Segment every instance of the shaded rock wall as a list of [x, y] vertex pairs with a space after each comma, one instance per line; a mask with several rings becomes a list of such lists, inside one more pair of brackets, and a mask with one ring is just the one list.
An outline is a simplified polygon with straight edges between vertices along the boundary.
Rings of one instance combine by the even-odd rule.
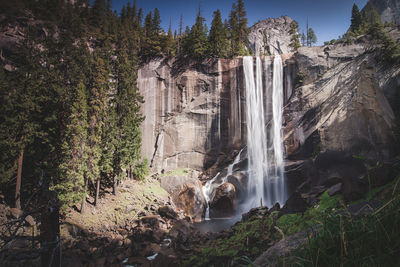
[[219, 60], [204, 62], [200, 64], [189, 64], [185, 66], [180, 63], [169, 60], [154, 60], [139, 69], [138, 78], [138, 85], [141, 92], [144, 97], [145, 103], [142, 110], [146, 118], [142, 126], [143, 136], [143, 155], [150, 159], [152, 170], [156, 172], [178, 168], [187, 167], [202, 170], [213, 164], [220, 153], [228, 153], [233, 149], [237, 149], [243, 145], [245, 138], [243, 83], [241, 59]]

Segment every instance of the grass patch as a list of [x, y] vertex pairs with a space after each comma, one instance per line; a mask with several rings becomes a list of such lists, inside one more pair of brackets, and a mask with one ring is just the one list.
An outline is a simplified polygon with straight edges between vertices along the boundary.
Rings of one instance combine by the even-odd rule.
[[325, 217], [329, 214], [344, 206], [343, 196], [341, 195], [329, 196], [327, 191], [322, 194], [320, 198], [320, 202], [315, 206], [306, 210], [303, 214], [298, 213], [296, 214], [289, 214], [281, 216], [277, 221], [277, 225], [286, 235], [290, 235], [315, 225], [322, 222]]
[[193, 255], [187, 260], [183, 262], [183, 266], [237, 266], [243, 264], [251, 258], [253, 258], [258, 255], [263, 251], [263, 248], [267, 246], [271, 239], [279, 239], [280, 235], [274, 228], [274, 216], [267, 216], [263, 218], [259, 216], [250, 218], [248, 221], [240, 222], [232, 228], [233, 235], [225, 238], [219, 238], [215, 240], [208, 246], [204, 246], [197, 255]]
[[171, 170], [163, 174], [160, 175], [162, 176], [185, 176], [191, 173], [193, 170], [189, 168], [179, 168], [177, 169]]

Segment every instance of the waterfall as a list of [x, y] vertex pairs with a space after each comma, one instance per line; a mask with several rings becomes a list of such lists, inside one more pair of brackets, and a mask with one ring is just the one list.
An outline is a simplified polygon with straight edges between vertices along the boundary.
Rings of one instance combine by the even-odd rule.
[[248, 172], [249, 178], [247, 187], [248, 189], [248, 198], [245, 204], [251, 207], [257, 206], [259, 201], [264, 199], [264, 179], [268, 173], [268, 168], [267, 161], [268, 157], [266, 128], [265, 125], [265, 120], [263, 96], [262, 75], [262, 67], [261, 60], [258, 56], [256, 59], [256, 76], [254, 76], [253, 57], [243, 57], [243, 64], [246, 95], [246, 109], [247, 131], [248, 166]]
[[275, 190], [275, 199], [271, 201], [278, 202], [282, 206], [286, 200], [285, 184], [284, 179], [284, 172], [283, 151], [282, 128], [283, 104], [283, 100], [284, 96], [283, 91], [283, 69], [281, 56], [277, 55], [274, 59], [273, 72], [273, 84], [272, 101], [273, 113], [272, 124], [271, 137], [273, 141], [273, 145], [274, 155], [273, 160], [271, 165], [275, 166], [274, 170], [275, 184], [274, 182]]
[[[261, 203], [270, 207], [277, 202], [282, 205], [286, 199], [283, 166], [283, 148], [281, 135], [283, 106], [283, 70], [281, 57], [279, 55], [274, 57], [273, 68], [273, 75], [271, 101], [268, 98], [266, 101], [271, 103], [272, 116], [267, 116], [268, 112], [264, 111], [264, 94], [262, 64], [261, 59], [257, 56], [255, 65], [256, 72], [254, 76], [254, 68], [253, 57], [244, 57], [243, 61], [246, 95], [247, 144], [248, 156], [248, 193], [245, 205], [246, 209], [253, 207], [259, 206]], [[266, 98], [270, 97], [271, 90], [269, 81], [266, 81]], [[268, 66], [265, 66], [265, 77], [268, 77]], [[265, 60], [266, 65], [270, 60]]]

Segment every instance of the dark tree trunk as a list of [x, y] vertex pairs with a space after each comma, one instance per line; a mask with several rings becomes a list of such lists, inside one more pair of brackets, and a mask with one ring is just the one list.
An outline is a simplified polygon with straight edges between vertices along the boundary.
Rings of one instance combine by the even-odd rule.
[[22, 175], [23, 154], [23, 149], [21, 149], [18, 161], [17, 176], [16, 182], [15, 199], [15, 208], [20, 209], [21, 209], [20, 198], [21, 179]]
[[118, 185], [118, 181], [116, 176], [114, 174], [113, 183], [113, 190], [112, 192], [114, 196], [115, 194], [115, 197], [118, 193], [118, 187], [117, 189]]
[[48, 182], [45, 181], [43, 186], [41, 203], [43, 207], [41, 214], [40, 235], [41, 251], [41, 263], [42, 267], [57, 267], [61, 266], [61, 259], [60, 261], [61, 253], [60, 235], [59, 214], [59, 210], [58, 201], [56, 193], [48, 190]]
[[98, 179], [96, 183], [96, 188], [95, 201], [94, 205], [97, 206], [99, 196], [100, 184], [100, 179]]
[[85, 195], [82, 201], [81, 206], [80, 213], [83, 214], [86, 212], [86, 199], [87, 195], [86, 191], [87, 192], [88, 181], [85, 177], [84, 193]]

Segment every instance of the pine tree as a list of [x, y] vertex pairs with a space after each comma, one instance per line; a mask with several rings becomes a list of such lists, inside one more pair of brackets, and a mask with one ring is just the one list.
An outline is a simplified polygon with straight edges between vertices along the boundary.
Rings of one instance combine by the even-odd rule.
[[205, 19], [201, 16], [201, 12], [199, 8], [195, 23], [192, 27], [189, 34], [184, 39], [184, 54], [194, 59], [199, 60], [203, 59], [206, 57], [208, 49], [208, 43], [207, 30], [204, 24]]
[[214, 57], [218, 57], [222, 58], [227, 56], [227, 53], [228, 41], [224, 26], [222, 23], [221, 13], [219, 9], [214, 12], [213, 22], [212, 20], [212, 22], [209, 37], [209, 46], [210, 50], [209, 52], [209, 56]]
[[290, 33], [291, 35], [291, 41], [289, 45], [290, 46], [295, 50], [297, 50], [300, 46], [301, 48], [300, 39], [300, 35], [299, 37], [298, 30], [299, 26], [297, 22], [298, 21], [293, 20], [290, 25], [289, 35]]
[[170, 58], [175, 56], [176, 49], [176, 45], [174, 37], [172, 34], [172, 27], [170, 22], [169, 30], [167, 35], [163, 37], [163, 49], [164, 55]]
[[87, 112], [88, 108], [87, 103], [86, 87], [81, 81], [76, 87], [72, 89], [71, 102], [72, 100], [71, 106], [65, 127], [65, 134], [63, 135], [60, 152], [61, 161], [58, 168], [59, 178], [54, 188], [58, 194], [61, 205], [61, 209], [64, 210], [69, 206], [77, 202], [81, 202], [85, 196], [85, 175], [88, 171], [87, 169], [88, 151], [86, 145], [88, 131]]
[[307, 44], [307, 39], [305, 34], [303, 33], [305, 32], [302, 32], [301, 37], [301, 42], [302, 46], [306, 46]]
[[231, 11], [229, 17], [229, 25], [230, 49], [231, 47], [230, 56], [234, 57], [240, 54], [238, 52], [239, 50], [240, 43], [239, 34], [239, 25], [237, 13], [237, 8], [235, 3], [233, 3]]
[[353, 4], [352, 11], [351, 22], [350, 31], [354, 32], [355, 33], [359, 31], [362, 24], [362, 17], [358, 7], [356, 4]]
[[237, 12], [238, 20], [238, 34], [239, 42], [245, 46], [247, 45], [247, 36], [248, 32], [247, 23], [246, 13], [243, 0], [238, 0], [237, 9], [236, 14]]
[[104, 61], [99, 55], [96, 55], [94, 65], [94, 76], [90, 90], [89, 101], [89, 106], [90, 108], [88, 117], [89, 123], [88, 143], [89, 147], [87, 178], [91, 181], [96, 183], [96, 187], [95, 206], [97, 203], [101, 177], [100, 174], [99, 162], [102, 154], [101, 141], [104, 123], [103, 119], [106, 115], [108, 86], [107, 81], [107, 73]]
[[130, 170], [135, 163], [140, 157], [141, 140], [140, 125], [143, 120], [140, 110], [139, 104], [143, 102], [143, 99], [139, 92], [136, 82], [137, 77], [136, 72], [131, 70], [137, 70], [137, 63], [135, 59], [127, 53], [127, 39], [123, 34], [119, 40], [117, 68], [117, 77], [118, 75], [116, 102], [117, 119], [116, 146], [116, 151], [114, 157], [114, 185], [117, 180], [122, 179], [122, 168]]
[[308, 38], [307, 42], [309, 46], [313, 46], [311, 45], [314, 44], [317, 42], [317, 38], [313, 29], [311, 28], [309, 28], [308, 31], [307, 38]]
[[162, 29], [160, 25], [161, 24], [161, 20], [160, 13], [158, 9], [159, 8], [155, 8], [154, 10], [152, 22], [153, 32], [154, 36], [158, 36], [161, 32], [162, 34]]
[[[151, 12], [150, 12], [146, 15], [144, 25], [144, 36], [142, 44], [141, 56], [145, 61], [155, 57], [161, 56], [162, 54], [162, 49], [160, 40], [159, 31], [160, 26], [159, 25], [160, 21], [159, 16], [159, 12], [158, 14], [158, 18], [154, 19]], [[154, 25], [154, 23], [158, 23], [158, 25]]]

